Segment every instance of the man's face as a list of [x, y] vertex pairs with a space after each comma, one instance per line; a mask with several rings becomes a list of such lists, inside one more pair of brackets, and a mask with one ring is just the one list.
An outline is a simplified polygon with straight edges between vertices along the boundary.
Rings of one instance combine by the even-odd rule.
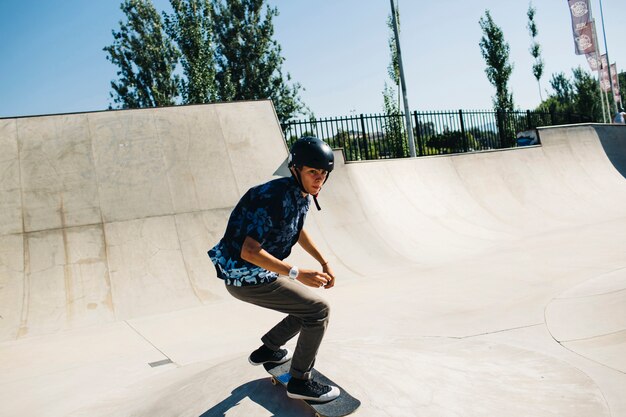
[[300, 174], [302, 183], [304, 188], [309, 194], [313, 195], [317, 195], [320, 191], [325, 180], [328, 174], [326, 170], [303, 166], [300, 170]]

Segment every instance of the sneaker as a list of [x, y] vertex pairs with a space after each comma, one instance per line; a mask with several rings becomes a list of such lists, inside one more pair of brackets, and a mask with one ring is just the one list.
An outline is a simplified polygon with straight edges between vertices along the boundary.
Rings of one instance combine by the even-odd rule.
[[321, 384], [313, 380], [304, 380], [293, 378], [291, 378], [287, 386], [287, 395], [291, 398], [319, 402], [327, 402], [337, 398], [340, 394], [339, 388], [335, 386]]
[[270, 349], [264, 345], [253, 352], [249, 357], [249, 363], [256, 366], [266, 363], [273, 363], [280, 364], [286, 362], [290, 360], [292, 356], [292, 352], [288, 349], [279, 349], [278, 351], [274, 351]]

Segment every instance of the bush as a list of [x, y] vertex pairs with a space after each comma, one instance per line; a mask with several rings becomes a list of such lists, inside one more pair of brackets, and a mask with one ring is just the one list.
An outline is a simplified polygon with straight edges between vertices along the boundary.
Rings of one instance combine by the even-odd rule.
[[464, 137], [462, 131], [444, 131], [443, 133], [432, 136], [426, 141], [426, 145], [430, 148], [438, 150], [441, 153], [456, 153], [479, 149], [480, 145], [471, 133], [466, 132]]

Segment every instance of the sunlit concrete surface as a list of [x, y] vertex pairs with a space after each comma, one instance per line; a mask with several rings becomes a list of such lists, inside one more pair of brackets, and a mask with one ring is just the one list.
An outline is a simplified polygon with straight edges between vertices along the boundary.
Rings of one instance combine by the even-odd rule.
[[[323, 211], [311, 210], [306, 225], [337, 274], [337, 286], [323, 293], [332, 304], [331, 323], [316, 365], [363, 402], [357, 416], [626, 416], [626, 126], [580, 125], [540, 129], [541, 146], [474, 154], [344, 164], [340, 151], [336, 151], [337, 165], [319, 199]], [[308, 409], [271, 384], [262, 368], [249, 366], [246, 356], [260, 344], [259, 337], [282, 316], [233, 300], [225, 291], [205, 252], [221, 238], [231, 209], [248, 187], [269, 180], [288, 154], [271, 102], [261, 101], [170, 108], [0, 119], [0, 416], [307, 416]], [[315, 262], [296, 249], [290, 261], [302, 267], [316, 267]]]

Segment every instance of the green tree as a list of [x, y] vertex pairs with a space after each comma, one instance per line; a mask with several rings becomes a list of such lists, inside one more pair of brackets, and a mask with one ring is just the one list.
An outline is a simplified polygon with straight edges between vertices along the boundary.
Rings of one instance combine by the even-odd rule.
[[351, 161], [361, 160], [364, 159], [365, 150], [360, 148], [359, 137], [355, 132], [339, 129], [337, 133], [333, 136], [329, 142], [334, 146], [342, 148], [346, 160]]
[[[408, 144], [401, 109], [400, 75], [399, 60], [397, 46], [393, 24], [393, 17], [390, 13], [387, 19], [387, 23], [390, 33], [388, 40], [388, 44], [390, 55], [390, 61], [387, 68], [389, 77], [395, 86], [394, 88], [385, 82], [383, 93], [383, 109], [385, 117], [385, 121], [383, 126], [385, 141], [385, 145], [389, 144], [388, 148], [382, 151], [384, 155], [395, 158], [399, 158], [409, 156]], [[398, 26], [398, 31], [400, 30], [399, 15], [399, 10], [396, 6], [396, 22]]]
[[483, 32], [483, 36], [479, 44], [482, 55], [485, 60], [487, 67], [485, 70], [487, 77], [490, 82], [496, 89], [496, 95], [493, 99], [495, 110], [510, 111], [514, 110], [513, 96], [508, 89], [508, 82], [514, 66], [509, 61], [510, 47], [504, 39], [503, 33], [500, 27], [496, 25], [489, 11], [487, 9], [484, 16], [480, 18], [479, 23]]
[[571, 82], [563, 72], [559, 72], [561, 73], [553, 74], [550, 83], [551, 86], [555, 92], [555, 96], [559, 102], [564, 105], [568, 104], [573, 102], [574, 92], [574, 88]]
[[[388, 43], [391, 59], [387, 69], [388, 71], [388, 75], [396, 86], [397, 94], [397, 108], [399, 109], [401, 105], [400, 84], [400, 73], [399, 60], [396, 40], [395, 39], [393, 24], [393, 18], [390, 13], [387, 20], [387, 25], [390, 31], [390, 34], [388, 39]], [[400, 30], [400, 17], [399, 10], [396, 6], [396, 21], [398, 28], [398, 33]], [[384, 90], [388, 90], [386, 86]]]
[[[280, 46], [273, 38], [274, 31], [272, 19], [279, 14], [277, 9], [264, 5], [266, 0], [170, 0], [172, 13], [163, 13], [162, 21], [149, 0], [124, 0], [122, 8], [129, 17], [129, 24], [120, 23], [121, 31], [113, 32], [116, 43], [104, 49], [110, 53], [109, 59], [120, 68], [120, 81], [112, 84], [116, 94], [113, 98], [124, 107], [144, 107], [157, 105], [174, 104], [174, 98], [180, 96], [183, 104], [192, 104], [251, 99], [271, 99], [282, 124], [298, 113], [311, 114], [298, 96], [302, 87], [299, 83], [291, 84], [291, 76], [282, 72], [283, 59]], [[179, 62], [182, 68], [182, 76], [173, 75]]]
[[529, 3], [529, 7], [527, 12], [528, 22], [527, 26], [532, 40], [530, 50], [530, 54], [535, 60], [532, 67], [533, 74], [537, 81], [539, 90], [540, 101], [543, 101], [540, 80], [543, 74], [544, 62], [541, 56], [541, 46], [535, 41], [538, 34], [538, 30], [535, 21], [536, 8], [532, 7], [532, 3]]
[[405, 127], [402, 114], [397, 104], [394, 89], [385, 83], [385, 88], [383, 92], [384, 106], [384, 122], [383, 127], [385, 142], [391, 145], [387, 150], [390, 157], [396, 158], [400, 158], [409, 156], [408, 142], [406, 139]]
[[278, 9], [268, 5], [264, 7], [265, 0], [213, 0], [214, 13], [214, 30], [216, 49], [216, 78], [220, 100], [224, 101], [267, 98], [272, 99], [279, 119], [284, 122], [296, 114], [307, 111], [299, 96], [301, 84], [290, 84], [291, 78], [289, 74], [284, 75], [281, 68], [285, 60], [281, 55], [281, 47], [274, 38], [273, 18], [278, 15]]
[[213, 39], [213, 8], [209, 0], [170, 0], [173, 12], [169, 14], [164, 13], [165, 24], [167, 33], [179, 48], [184, 76], [181, 85], [183, 100], [184, 104], [199, 104], [212, 102], [218, 99], [216, 80], [215, 55], [215, 47]]
[[601, 99], [598, 82], [591, 74], [579, 67], [572, 70], [573, 75], [572, 79], [568, 78], [563, 72], [553, 74], [550, 82], [553, 92], [541, 104], [536, 110], [550, 113], [554, 116], [553, 123], [566, 123], [571, 122], [571, 116], [573, 115], [582, 117], [582, 120], [595, 121], [602, 121], [602, 108]]
[[426, 143], [428, 147], [436, 150], [438, 154], [459, 153], [480, 149], [480, 144], [471, 132], [465, 132], [465, 135], [460, 131], [454, 130], [450, 130], [446, 127], [442, 133], [431, 136]]
[[573, 84], [575, 93], [574, 104], [574, 112], [580, 115], [584, 115], [594, 121], [600, 121], [602, 117], [601, 97], [599, 91], [599, 87], [598, 82], [591, 74], [579, 67], [573, 69]]
[[572, 82], [563, 72], [558, 72], [560, 73], [553, 74], [549, 82], [553, 92], [538, 106], [537, 111], [550, 113], [552, 118], [551, 123], [558, 124], [567, 123], [568, 119], [565, 115], [574, 113], [574, 88]]
[[125, 0], [120, 7], [126, 17], [126, 22], [119, 21], [120, 27], [118, 31], [112, 30], [114, 43], [102, 49], [107, 52], [107, 59], [119, 68], [117, 72], [119, 79], [111, 82], [112, 91], [110, 95], [114, 102], [121, 108], [137, 108], [173, 105], [179, 93], [178, 87], [179, 77], [173, 74], [178, 60], [178, 53], [175, 47], [165, 34], [163, 30], [163, 21], [150, 0]]

